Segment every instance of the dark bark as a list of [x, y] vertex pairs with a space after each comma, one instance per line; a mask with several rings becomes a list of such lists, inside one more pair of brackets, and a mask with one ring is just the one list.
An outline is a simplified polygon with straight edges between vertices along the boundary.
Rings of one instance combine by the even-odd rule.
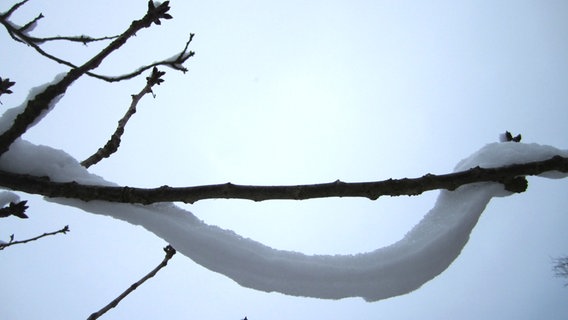
[[7, 247], [19, 244], [24, 244], [30, 242], [35, 241], [48, 236], [52, 236], [60, 233], [65, 234], [71, 230], [68, 228], [70, 227], [66, 226], [61, 229], [53, 232], [45, 233], [41, 235], [28, 239], [24, 240], [14, 241], [14, 237], [13, 233], [10, 237], [10, 242], [6, 243], [0, 243], [0, 250], [2, 250]]
[[258, 201], [277, 199], [302, 200], [306, 199], [332, 197], [364, 197], [374, 200], [381, 196], [418, 195], [425, 191], [440, 189], [454, 190], [462, 185], [479, 182], [496, 182], [503, 183], [506, 189], [515, 192], [523, 192], [526, 188], [526, 181], [522, 181], [524, 175], [536, 175], [549, 171], [568, 172], [568, 158], [556, 156], [547, 160], [513, 165], [497, 168], [484, 168], [476, 167], [466, 171], [441, 175], [427, 174], [419, 178], [390, 179], [385, 181], [346, 183], [339, 180], [329, 183], [306, 185], [276, 186], [250, 186], [227, 183], [223, 184], [176, 188], [167, 186], [147, 189], [143, 188], [97, 186], [93, 185], [83, 185], [76, 182], [53, 182], [47, 177], [39, 177], [27, 175], [23, 175], [0, 171], [0, 186], [19, 191], [53, 197], [77, 198], [84, 201], [99, 200], [115, 202], [148, 204], [158, 202], [180, 201], [190, 203], [205, 199], [246, 199]]
[[166, 266], [171, 258], [176, 254], [176, 250], [170, 245], [169, 245], [164, 248], [166, 254], [162, 262], [155, 268], [149, 273], [138, 281], [133, 284], [126, 290], [120, 295], [100, 310], [90, 315], [86, 320], [93, 320], [97, 319], [105, 313], [111, 309], [115, 307], [127, 296], [135, 290], [146, 281], [151, 278], [155, 276], [160, 270]]

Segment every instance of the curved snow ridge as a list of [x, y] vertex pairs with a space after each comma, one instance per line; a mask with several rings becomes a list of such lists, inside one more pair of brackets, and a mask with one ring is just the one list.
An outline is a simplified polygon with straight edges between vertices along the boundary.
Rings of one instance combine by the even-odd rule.
[[[86, 202], [70, 199], [48, 199], [56, 202], [80, 208], [91, 213], [106, 215], [142, 226], [165, 240], [180, 252], [206, 268], [223, 274], [246, 287], [269, 292], [274, 291], [290, 295], [332, 299], [351, 297], [361, 297], [368, 301], [375, 301], [411, 292], [444, 271], [457, 257], [467, 242], [471, 232], [491, 198], [510, 194], [498, 183], [477, 183], [463, 186], [454, 191], [441, 191], [435, 205], [414, 228], [396, 243], [370, 252], [352, 255], [307, 255], [296, 252], [278, 250], [219, 227], [207, 225], [192, 214], [170, 203], [161, 203], [147, 206], [96, 201]], [[515, 143], [494, 143], [486, 146], [457, 164], [456, 170], [461, 171], [478, 165], [484, 167], [495, 167], [509, 164], [545, 160], [555, 155], [568, 156], [568, 152], [544, 145]], [[85, 181], [96, 181], [98, 177], [90, 175], [87, 171], [76, 168], [62, 151], [52, 150], [62, 158], [69, 171], [69, 178]], [[57, 175], [62, 175], [63, 170], [59, 167]], [[4, 167], [4, 163], [0, 161], [0, 168]]]

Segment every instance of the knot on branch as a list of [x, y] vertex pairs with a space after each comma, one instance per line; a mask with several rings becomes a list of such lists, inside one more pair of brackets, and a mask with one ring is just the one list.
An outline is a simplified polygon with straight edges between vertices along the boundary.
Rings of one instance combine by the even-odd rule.
[[504, 184], [505, 190], [516, 193], [521, 193], [526, 191], [528, 187], [528, 182], [526, 178], [527, 177], [521, 176], [523, 177], [516, 177], [504, 180], [501, 182]]

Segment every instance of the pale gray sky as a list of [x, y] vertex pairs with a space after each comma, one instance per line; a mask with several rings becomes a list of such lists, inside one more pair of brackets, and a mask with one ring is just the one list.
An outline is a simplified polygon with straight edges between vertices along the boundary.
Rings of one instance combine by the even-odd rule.
[[[173, 19], [143, 31], [101, 66], [100, 73], [121, 75], [143, 64], [171, 56], [182, 48], [191, 31], [197, 34], [191, 48], [198, 54], [188, 62], [189, 71], [185, 76], [166, 69], [165, 83], [156, 89], [157, 99], [145, 98], [129, 126], [119, 153], [91, 170], [115, 182], [132, 186], [189, 185], [228, 182], [248, 184], [279, 184], [374, 180], [450, 172], [456, 163], [506, 130], [523, 134], [523, 141], [548, 144], [568, 150], [565, 133], [568, 96], [568, 4], [564, 1], [471, 1], [467, 2], [439, 1], [420, 4], [410, 1], [312, 1], [171, 2]], [[564, 319], [568, 314], [564, 281], [553, 277], [551, 258], [568, 253], [565, 230], [568, 220], [567, 182], [530, 178], [529, 192], [491, 201], [461, 256], [443, 274], [411, 294], [369, 304], [358, 298], [336, 301], [291, 297], [243, 288], [227, 278], [204, 269], [182, 255], [175, 256], [168, 267], [103, 319], [137, 318], [268, 319], [311, 319], [378, 318], [401, 319], [458, 317], [462, 319]], [[37, 197], [21, 195], [31, 203], [29, 220], [2, 219], [0, 236], [4, 241], [11, 234], [24, 238], [70, 225], [71, 234], [3, 251], [0, 255], [2, 280], [0, 318], [86, 318], [161, 261], [165, 243], [148, 232], [121, 222], [44, 202]], [[433, 206], [437, 191], [419, 197], [369, 200], [334, 199], [293, 202], [204, 201], [185, 207], [206, 221], [280, 249], [329, 254], [366, 252], [398, 240]], [[103, 145], [130, 102], [130, 95], [139, 91], [145, 83], [143, 78], [114, 86], [92, 79], [82, 79], [73, 86], [53, 112], [24, 138], [65, 150], [81, 160]], [[100, 1], [96, 3], [31, 0], [14, 18], [22, 25], [41, 11], [45, 16], [35, 31], [38, 36], [78, 34], [103, 35], [118, 33], [146, 11], [146, 1]], [[0, 32], [2, 55], [0, 75], [17, 82], [12, 95], [3, 95], [1, 109], [20, 104], [31, 87], [45, 83], [66, 69], [38, 56], [31, 48], [12, 42], [5, 32]], [[95, 53], [99, 45], [84, 46], [63, 43], [46, 45], [47, 50], [78, 63]], [[0, 5], [4, 11], [11, 3]]]

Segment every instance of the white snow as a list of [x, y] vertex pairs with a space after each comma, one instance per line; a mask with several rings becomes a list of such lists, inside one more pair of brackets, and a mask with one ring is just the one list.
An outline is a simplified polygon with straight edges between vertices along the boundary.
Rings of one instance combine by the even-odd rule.
[[36, 28], [38, 24], [38, 20], [36, 20], [24, 30], [22, 31], [24, 34], [29, 36], [29, 32], [30, 33]]
[[[25, 109], [29, 100], [31, 100], [37, 95], [44, 91], [43, 90], [49, 86], [58, 82], [67, 74], [65, 73], [61, 73], [56, 76], [53, 81], [41, 85], [30, 89], [27, 97], [22, 105], [15, 107], [9, 109], [4, 112], [0, 118], [0, 134], [8, 130], [12, 125], [17, 116], [22, 113]], [[52, 100], [47, 109], [43, 111], [41, 115], [34, 122], [31, 126], [37, 124], [45, 115], [49, 113], [57, 103], [64, 95], [60, 95]]]
[[20, 201], [20, 197], [16, 194], [12, 192], [7, 191], [3, 191], [1, 192], [0, 193], [0, 208], [1, 208], [11, 203], [17, 203]]
[[[169, 243], [181, 253], [210, 270], [221, 273], [244, 286], [268, 292], [275, 291], [290, 295], [332, 299], [351, 297], [362, 297], [368, 301], [374, 301], [408, 293], [418, 288], [444, 271], [461, 252], [481, 214], [492, 197], [510, 195], [499, 183], [477, 183], [460, 187], [455, 191], [441, 191], [434, 206], [415, 227], [396, 243], [370, 252], [351, 255], [307, 255], [296, 252], [278, 250], [238, 235], [232, 231], [205, 224], [192, 214], [170, 203], [160, 203], [147, 206], [96, 201], [86, 202], [70, 199], [47, 199], [55, 202], [76, 207], [92, 213], [110, 216], [146, 228]], [[80, 167], [75, 159], [61, 151], [19, 140], [0, 160], [0, 169], [49, 177], [57, 181], [76, 181], [84, 183], [112, 184]], [[488, 144], [469, 157], [459, 162], [455, 170], [460, 171], [476, 166], [489, 167], [547, 159], [555, 155], [568, 156], [568, 152], [544, 145], [507, 142]], [[567, 175], [556, 173], [556, 177]]]

